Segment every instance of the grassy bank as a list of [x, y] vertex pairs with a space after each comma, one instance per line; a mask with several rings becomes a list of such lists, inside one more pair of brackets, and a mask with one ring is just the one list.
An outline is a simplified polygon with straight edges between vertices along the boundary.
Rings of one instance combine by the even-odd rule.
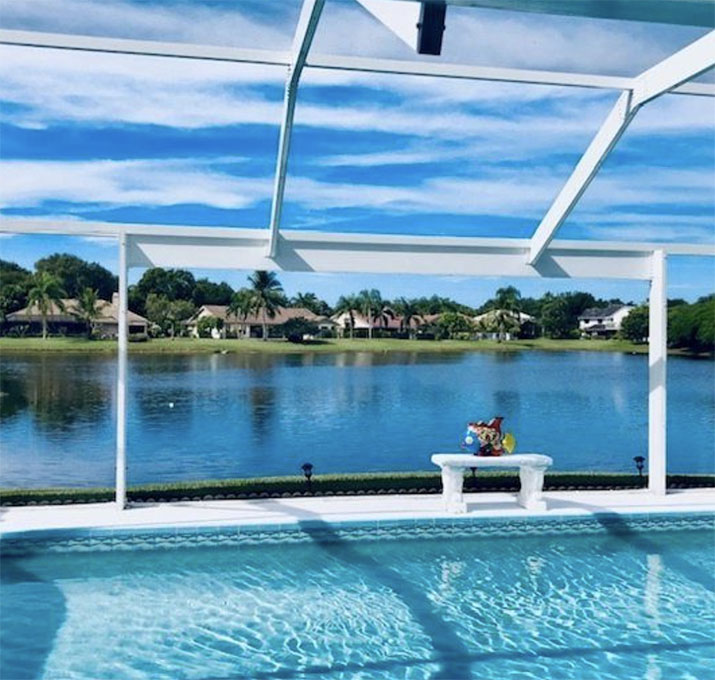
[[[128, 497], [131, 502], [140, 502], [230, 499], [274, 498], [313, 495], [322, 496], [393, 494], [434, 494], [442, 492], [439, 472], [413, 472], [409, 473], [368, 473], [333, 475], [321, 475], [314, 478], [309, 490], [305, 479], [299, 476], [217, 480], [144, 485], [129, 487]], [[112, 488], [55, 489], [0, 489], [0, 505], [7, 506], [64, 504], [106, 502], [115, 499]], [[623, 473], [553, 472], [545, 475], [545, 490], [595, 490], [636, 489], [641, 487], [641, 480], [635, 475]], [[474, 479], [468, 474], [464, 489], [471, 492], [516, 491], [520, 487], [517, 471], [479, 471]], [[715, 487], [715, 475], [668, 475], [668, 488], [694, 488]]]
[[[129, 344], [129, 351], [134, 354], [159, 353], [183, 354], [224, 352], [231, 353], [256, 353], [279, 354], [352, 352], [371, 352], [382, 353], [395, 351], [408, 352], [520, 351], [533, 349], [548, 351], [604, 351], [634, 353], [647, 353], [647, 345], [640, 345], [621, 340], [556, 340], [544, 338], [503, 342], [488, 340], [461, 341], [453, 340], [344, 339], [332, 339], [306, 344], [296, 344], [278, 340], [264, 341], [253, 339], [230, 339], [224, 340], [181, 338], [174, 339], [160, 338], [145, 342]], [[108, 340], [90, 340], [73, 338], [0, 338], [0, 353], [69, 352], [92, 353], [116, 353], [117, 342]]]

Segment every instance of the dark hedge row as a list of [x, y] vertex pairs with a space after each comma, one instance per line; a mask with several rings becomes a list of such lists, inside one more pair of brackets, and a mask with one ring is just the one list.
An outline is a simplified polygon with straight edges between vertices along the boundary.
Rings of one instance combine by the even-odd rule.
[[[304, 477], [274, 477], [142, 485], [128, 488], [128, 499], [132, 502], [173, 502], [193, 500], [272, 498], [314, 495], [319, 496], [394, 494], [435, 494], [441, 491], [440, 474], [431, 472], [408, 473], [369, 473], [315, 476], [312, 480], [310, 490]], [[7, 506], [107, 502], [114, 500], [114, 492], [111, 488], [55, 489], [0, 489], [0, 505]], [[575, 473], [553, 472], [545, 476], [545, 490], [604, 490], [641, 488], [641, 481], [637, 476], [621, 473], [599, 473], [583, 472]], [[479, 471], [474, 479], [468, 474], [464, 489], [470, 492], [515, 491], [520, 487], [517, 472]], [[694, 488], [715, 487], [715, 475], [668, 475], [668, 488]]]

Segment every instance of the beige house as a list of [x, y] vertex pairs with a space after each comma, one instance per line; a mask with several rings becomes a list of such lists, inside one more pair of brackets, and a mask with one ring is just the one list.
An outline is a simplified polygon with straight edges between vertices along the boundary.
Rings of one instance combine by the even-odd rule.
[[[195, 337], [199, 337], [199, 320], [204, 319], [215, 319], [220, 320], [219, 327], [211, 328], [211, 336], [215, 339], [230, 337], [246, 338], [262, 336], [263, 314], [251, 314], [245, 317], [239, 317], [228, 312], [228, 306], [222, 305], [203, 305], [186, 324], [189, 334]], [[332, 331], [336, 325], [331, 319], [316, 314], [306, 308], [298, 307], [279, 307], [276, 314], [273, 318], [266, 316], [265, 321], [269, 331], [269, 335], [280, 335], [275, 329], [292, 319], [301, 318], [316, 324], [321, 331]]]
[[[51, 304], [47, 320], [49, 332], [69, 335], [85, 333], [86, 329], [85, 323], [72, 313], [77, 311], [78, 303], [76, 299], [68, 298], [62, 300], [64, 310], [54, 303]], [[97, 304], [98, 316], [92, 324], [96, 334], [103, 338], [116, 338], [118, 331], [118, 294], [114, 293], [112, 301], [98, 300]], [[6, 315], [6, 323], [11, 326], [29, 325], [31, 333], [41, 332], [42, 316], [36, 304]], [[128, 311], [129, 334], [144, 334], [148, 332], [149, 321], [136, 313]]]

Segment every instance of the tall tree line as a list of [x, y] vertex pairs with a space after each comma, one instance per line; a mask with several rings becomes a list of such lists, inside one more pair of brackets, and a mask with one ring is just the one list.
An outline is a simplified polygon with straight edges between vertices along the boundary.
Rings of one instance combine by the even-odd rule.
[[[578, 318], [586, 309], [624, 303], [620, 298], [600, 299], [587, 292], [577, 291], [556, 294], [548, 292], [539, 298], [523, 297], [515, 286], [498, 287], [494, 296], [479, 306], [473, 307], [436, 294], [428, 297], [384, 299], [378, 289], [368, 289], [344, 295], [332, 306], [311, 292], [300, 292], [292, 297], [287, 297], [275, 273], [258, 271], [247, 277], [247, 285], [237, 290], [224, 281], [218, 283], [205, 278], [196, 278], [188, 270], [151, 268], [129, 290], [129, 305], [131, 310], [146, 317], [169, 335], [175, 334], [184, 322], [202, 305], [225, 305], [240, 319], [256, 314], [261, 318], [265, 337], [267, 320], [274, 317], [280, 306], [303, 307], [322, 317], [345, 312], [352, 321], [347, 325], [352, 336], [356, 314], [374, 322], [398, 317], [404, 333], [414, 338], [415, 326], [426, 317], [442, 315], [441, 321], [451, 335], [469, 333], [468, 318], [490, 312], [499, 332], [513, 331], [514, 315], [518, 313], [528, 314], [535, 319], [543, 335], [553, 338], [578, 337]], [[64, 297], [78, 300], [78, 314], [89, 330], [99, 300], [110, 300], [117, 289], [117, 277], [97, 262], [87, 262], [71, 254], [58, 253], [38, 260], [32, 272], [12, 262], [0, 260], [0, 322], [8, 314], [32, 303], [44, 310], [52, 300], [58, 305]], [[712, 351], [715, 322], [715, 296], [709, 295], [690, 305], [683, 300], [669, 300], [669, 341], [671, 345], [701, 351]], [[638, 342], [647, 338], [647, 308], [640, 305], [625, 319], [622, 336]]]

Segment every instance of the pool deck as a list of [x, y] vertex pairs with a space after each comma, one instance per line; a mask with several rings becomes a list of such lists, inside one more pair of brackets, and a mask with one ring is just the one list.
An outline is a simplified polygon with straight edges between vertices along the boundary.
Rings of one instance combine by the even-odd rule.
[[412, 495], [292, 498], [249, 500], [227, 500], [142, 504], [137, 504], [121, 511], [112, 503], [61, 506], [0, 507], [0, 535], [54, 529], [125, 529], [158, 527], [284, 525], [311, 519], [333, 523], [359, 521], [422, 520], [450, 517], [457, 519], [498, 518], [587, 516], [602, 513], [633, 514], [715, 512], [715, 489], [672, 491], [664, 496], [656, 496], [645, 490], [611, 491], [569, 491], [545, 493], [547, 511], [531, 511], [518, 506], [513, 493], [493, 493], [465, 494], [468, 510], [467, 514], [453, 515], [444, 511], [441, 497], [436, 495]]

